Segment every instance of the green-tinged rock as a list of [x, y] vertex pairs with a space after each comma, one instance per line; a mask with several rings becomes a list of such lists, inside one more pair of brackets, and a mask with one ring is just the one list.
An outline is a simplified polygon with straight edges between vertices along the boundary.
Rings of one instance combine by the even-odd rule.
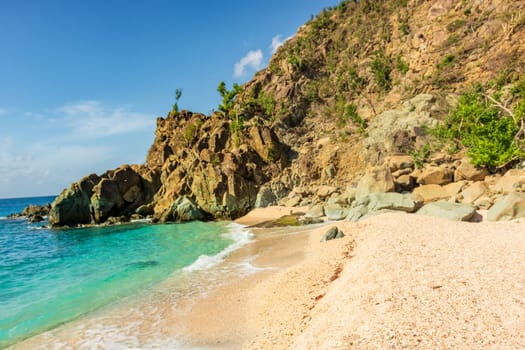
[[78, 182], [74, 183], [67, 189], [62, 192], [55, 200], [52, 204], [49, 214], [49, 224], [54, 227], [67, 225], [70, 226], [75, 226], [81, 224], [88, 224], [92, 222], [90, 207], [90, 198], [93, 192], [93, 187], [100, 181], [100, 177], [94, 174], [85, 177]]
[[389, 167], [385, 166], [378, 166], [372, 168], [368, 170], [366, 174], [362, 177], [357, 186], [356, 193], [356, 198], [359, 198], [375, 192], [393, 192], [395, 189], [395, 184]]
[[498, 199], [490, 209], [487, 214], [487, 219], [491, 221], [506, 221], [515, 219], [525, 217], [525, 193], [512, 193]]
[[316, 204], [309, 209], [305, 215], [306, 217], [311, 218], [317, 218], [322, 217], [325, 215], [324, 208], [322, 204]]
[[362, 218], [368, 213], [368, 210], [366, 205], [358, 205], [356, 206], [351, 208], [346, 218], [346, 220], [352, 222], [356, 222], [360, 220]]
[[334, 205], [326, 205], [324, 208], [325, 214], [329, 220], [341, 220], [345, 219], [348, 215], [350, 211], [350, 208], [346, 208], [336, 204], [332, 204]]
[[345, 236], [343, 232], [342, 231], [338, 229], [339, 228], [335, 226], [328, 229], [328, 230], [323, 237], [322, 236], [321, 242], [325, 242], [326, 241], [335, 239], [342, 238]]
[[265, 186], [264, 186], [258, 191], [254, 206], [256, 208], [264, 208], [269, 206], [274, 205], [277, 203], [277, 198], [273, 191], [269, 187]]
[[389, 210], [402, 211], [409, 213], [417, 211], [423, 204], [423, 199], [416, 195], [411, 194], [389, 193], [373, 193], [368, 196], [369, 200], [368, 207], [369, 212], [370, 211]]
[[172, 203], [166, 212], [164, 212], [160, 219], [161, 222], [178, 222], [198, 220], [204, 220], [205, 216], [204, 212], [197, 206], [193, 200], [185, 196], [180, 197]]
[[438, 217], [454, 221], [470, 221], [476, 212], [476, 208], [469, 205], [449, 202], [445, 201], [437, 201], [425, 205], [417, 211], [417, 215], [421, 215]]

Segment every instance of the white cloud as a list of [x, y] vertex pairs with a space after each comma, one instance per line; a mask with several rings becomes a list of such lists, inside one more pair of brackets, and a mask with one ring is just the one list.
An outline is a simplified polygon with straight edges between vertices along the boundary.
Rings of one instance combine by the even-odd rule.
[[239, 78], [245, 75], [247, 68], [254, 70], [258, 70], [262, 68], [263, 64], [263, 54], [261, 49], [249, 51], [240, 61], [235, 64], [234, 71], [234, 77]]
[[151, 115], [129, 111], [126, 107], [110, 107], [104, 106], [100, 101], [82, 101], [82, 102], [67, 104], [57, 109], [57, 112], [65, 115], [65, 123], [67, 127], [71, 128], [72, 133], [85, 139], [99, 138], [103, 137], [123, 134], [148, 129], [153, 129], [155, 125], [156, 119]]
[[281, 38], [284, 37], [280, 34], [275, 36], [272, 39], [272, 41], [270, 46], [272, 54], [274, 54], [280, 46], [282, 46], [285, 42], [291, 38], [292, 38], [291, 36], [283, 39]]
[[[15, 149], [14, 144], [9, 148], [3, 148], [0, 152], [0, 197], [28, 196], [52, 194], [58, 194], [62, 188], [79, 179], [83, 176], [95, 171], [102, 171], [115, 156], [115, 151], [111, 147], [103, 146], [53, 145], [34, 144], [22, 151]], [[0, 142], [9, 145], [9, 139], [4, 142]]]
[[128, 106], [111, 106], [98, 101], [84, 101], [76, 103], [69, 103], [57, 108], [41, 111], [21, 113], [26, 118], [19, 118], [8, 128], [0, 129], [0, 197], [28, 196], [50, 194], [57, 194], [71, 183], [90, 173], [100, 173], [124, 163], [143, 162], [154, 135], [156, 119], [153, 115], [135, 112]]

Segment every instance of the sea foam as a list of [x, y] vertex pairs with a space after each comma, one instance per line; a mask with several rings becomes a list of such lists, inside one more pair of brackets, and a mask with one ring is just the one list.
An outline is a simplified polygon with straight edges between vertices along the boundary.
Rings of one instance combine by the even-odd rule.
[[183, 271], [190, 272], [204, 270], [208, 269], [222, 262], [229, 254], [252, 241], [254, 235], [246, 227], [246, 226], [235, 223], [230, 223], [228, 226], [228, 232], [223, 235], [223, 237], [233, 240], [233, 243], [217, 254], [212, 256], [206, 255], [200, 255], [194, 263], [184, 268]]

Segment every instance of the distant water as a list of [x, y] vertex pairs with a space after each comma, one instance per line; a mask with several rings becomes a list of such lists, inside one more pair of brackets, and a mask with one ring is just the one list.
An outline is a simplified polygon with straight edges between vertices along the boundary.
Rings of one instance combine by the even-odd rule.
[[20, 211], [29, 204], [47, 204], [54, 197], [41, 197], [22, 199], [0, 199], [0, 271], [0, 349], [30, 336], [38, 334], [155, 285], [182, 269], [203, 268], [248, 239], [247, 234], [233, 223], [207, 223], [197, 222], [182, 224], [151, 225], [140, 223], [117, 226], [62, 230], [52, 230], [42, 227], [42, 223], [30, 224], [21, 219], [6, 219], [7, 214]]

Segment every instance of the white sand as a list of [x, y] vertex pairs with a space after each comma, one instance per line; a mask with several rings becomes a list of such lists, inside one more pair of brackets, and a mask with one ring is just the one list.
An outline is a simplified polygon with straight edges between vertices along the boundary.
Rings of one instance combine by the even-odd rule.
[[[503, 223], [461, 223], [407, 214], [386, 214], [358, 223], [336, 223], [348, 236], [342, 239], [319, 244], [326, 227], [311, 231], [303, 248], [302, 258], [275, 272], [235, 283], [211, 296], [201, 304], [208, 313], [213, 313], [213, 305], [236, 301], [220, 309], [220, 325], [209, 319], [192, 324], [208, 340], [198, 344], [214, 348], [295, 349], [525, 349], [525, 220]], [[271, 264], [271, 254], [260, 265]], [[193, 310], [194, 315], [204, 311], [198, 307]]]

